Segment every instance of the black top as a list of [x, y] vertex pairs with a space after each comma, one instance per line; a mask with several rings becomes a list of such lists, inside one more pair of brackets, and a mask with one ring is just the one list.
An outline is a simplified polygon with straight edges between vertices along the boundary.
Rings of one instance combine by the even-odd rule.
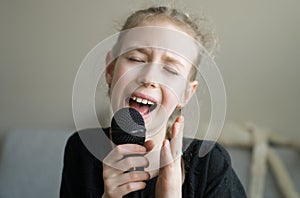
[[[184, 138], [183, 144], [190, 142], [189, 143], [182, 156], [184, 161], [185, 171], [185, 179], [182, 188], [182, 197], [191, 198], [197, 197], [214, 198], [232, 197], [241, 198], [246, 197], [245, 191], [232, 167], [229, 155], [223, 147], [216, 142], [209, 153], [202, 157], [199, 157], [198, 153], [201, 145], [206, 144], [211, 144], [211, 142]], [[64, 165], [63, 169], [60, 193], [60, 198], [101, 198], [104, 191], [104, 186], [102, 174], [102, 162], [89, 152], [83, 143], [77, 131], [68, 139], [65, 150], [64, 159]], [[157, 177], [155, 177], [146, 182], [146, 187], [143, 193], [145, 197], [155, 197], [155, 185]]]

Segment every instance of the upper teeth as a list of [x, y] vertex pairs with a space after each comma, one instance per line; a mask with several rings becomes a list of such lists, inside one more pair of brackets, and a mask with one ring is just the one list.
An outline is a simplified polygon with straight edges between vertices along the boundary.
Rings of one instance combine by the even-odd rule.
[[141, 98], [137, 97], [132, 97], [130, 98], [138, 103], [146, 104], [150, 105], [154, 105], [154, 103], [153, 102], [146, 99]]

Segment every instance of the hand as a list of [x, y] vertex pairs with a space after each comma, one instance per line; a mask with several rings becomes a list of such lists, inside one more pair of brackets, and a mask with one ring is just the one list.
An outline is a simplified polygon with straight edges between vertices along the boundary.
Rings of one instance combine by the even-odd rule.
[[[147, 167], [149, 163], [147, 159], [142, 155], [146, 154], [146, 148], [142, 146], [135, 144], [122, 144], [124, 145], [119, 145], [114, 148], [103, 161], [103, 171], [104, 189], [104, 193], [103, 198], [119, 198], [131, 192], [143, 189], [146, 185], [144, 181], [149, 179], [150, 177], [149, 173], [142, 171], [137, 171], [125, 172], [134, 167]], [[137, 154], [141, 156], [131, 156]], [[132, 155], [128, 157], [124, 157], [127, 155]]]
[[182, 177], [181, 162], [182, 142], [184, 122], [182, 116], [179, 116], [175, 121], [172, 127], [171, 140], [164, 140], [161, 150], [160, 159], [160, 168], [158, 177], [156, 185], [156, 191], [155, 193], [157, 198], [163, 197], [164, 198], [172, 198], [181, 197], [182, 193], [181, 191], [182, 185]]

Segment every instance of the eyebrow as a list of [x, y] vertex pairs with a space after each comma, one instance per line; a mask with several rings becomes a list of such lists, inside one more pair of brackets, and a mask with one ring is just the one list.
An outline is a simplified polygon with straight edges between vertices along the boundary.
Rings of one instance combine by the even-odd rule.
[[130, 54], [136, 52], [141, 53], [147, 56], [149, 56], [150, 53], [148, 49], [144, 48], [134, 48], [132, 49], [127, 51], [125, 54]]
[[146, 48], [137, 48], [131, 51], [137, 51], [141, 53], [149, 55], [149, 54], [151, 50]]
[[[184, 58], [182, 57], [181, 56], [176, 54], [177, 53], [171, 52], [169, 53], [174, 53], [176, 57], [171, 56], [169, 55], [165, 55], [166, 58], [165, 59], [166, 62], [169, 62], [177, 64], [183, 67], [187, 67], [185, 66], [187, 65], [180, 60], [177, 59], [179, 58]], [[177, 57], [178, 55], [178, 58]]]

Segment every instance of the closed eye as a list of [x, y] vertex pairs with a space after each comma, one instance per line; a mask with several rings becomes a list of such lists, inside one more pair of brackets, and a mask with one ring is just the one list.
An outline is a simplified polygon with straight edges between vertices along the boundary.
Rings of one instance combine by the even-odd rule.
[[128, 60], [130, 61], [142, 63], [146, 63], [145, 62], [143, 59], [133, 57], [129, 57]]
[[168, 66], [164, 66], [164, 69], [168, 72], [175, 75], [178, 75], [178, 71], [172, 67]]

